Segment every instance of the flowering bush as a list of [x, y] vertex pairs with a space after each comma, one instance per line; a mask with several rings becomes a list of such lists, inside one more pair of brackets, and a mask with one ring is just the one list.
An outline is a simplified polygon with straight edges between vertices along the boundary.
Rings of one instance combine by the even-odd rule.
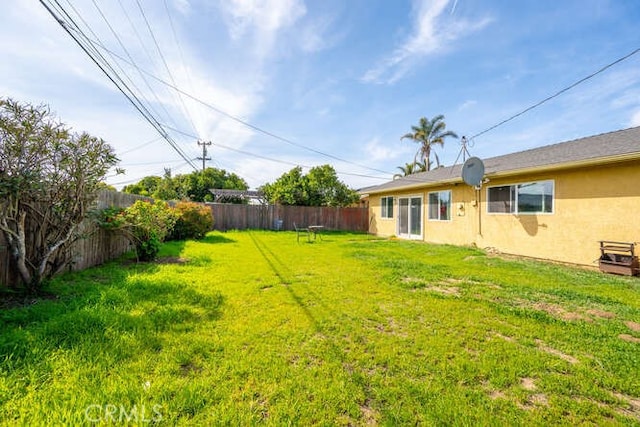
[[125, 210], [125, 214], [126, 222], [135, 241], [138, 258], [143, 261], [149, 261], [155, 259], [160, 248], [160, 245], [173, 228], [177, 219], [177, 216], [173, 209], [164, 201], [156, 201], [153, 203], [139, 200]]
[[132, 205], [125, 209], [112, 207], [101, 211], [97, 218], [99, 225], [104, 228], [123, 232], [135, 245], [138, 259], [142, 261], [149, 261], [155, 259], [162, 243], [173, 228], [178, 217], [177, 213], [164, 201], [151, 202], [138, 200]]
[[177, 215], [177, 220], [173, 229], [168, 238], [172, 240], [198, 239], [203, 238], [205, 234], [213, 228], [214, 220], [211, 209], [201, 204], [183, 201], [175, 205], [174, 210]]

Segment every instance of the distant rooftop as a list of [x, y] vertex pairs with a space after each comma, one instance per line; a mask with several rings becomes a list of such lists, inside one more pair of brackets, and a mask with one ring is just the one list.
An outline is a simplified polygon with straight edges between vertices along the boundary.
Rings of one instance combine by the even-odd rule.
[[[640, 126], [628, 129], [616, 131], [578, 139], [491, 158], [483, 159], [485, 167], [485, 176], [507, 175], [516, 173], [537, 170], [558, 169], [581, 165], [605, 164], [631, 156], [640, 159]], [[450, 182], [462, 182], [461, 176], [462, 164], [448, 167], [442, 167], [426, 172], [422, 172], [399, 178], [381, 185], [361, 189], [360, 193], [377, 193], [383, 191], [434, 185]]]

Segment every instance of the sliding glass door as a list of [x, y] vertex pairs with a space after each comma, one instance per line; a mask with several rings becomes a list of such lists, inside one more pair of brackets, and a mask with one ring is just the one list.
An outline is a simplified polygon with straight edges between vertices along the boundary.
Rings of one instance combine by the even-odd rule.
[[413, 239], [422, 239], [422, 197], [402, 197], [398, 199], [398, 221], [397, 225], [398, 229], [398, 236], [402, 238]]

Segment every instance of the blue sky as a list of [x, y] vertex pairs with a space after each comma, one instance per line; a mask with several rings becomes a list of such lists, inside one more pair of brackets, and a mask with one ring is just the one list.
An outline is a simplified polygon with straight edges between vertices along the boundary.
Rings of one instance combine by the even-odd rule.
[[[636, 0], [434, 0], [430, 1], [374, 0], [95, 0], [58, 0], [88, 36], [130, 63], [102, 52], [119, 70], [190, 160], [200, 155], [196, 139], [211, 141], [209, 165], [237, 173], [254, 188], [273, 180], [293, 167], [332, 164], [344, 182], [355, 188], [383, 183], [414, 156], [417, 146], [399, 138], [423, 117], [444, 114], [447, 128], [467, 137], [475, 135], [639, 48], [640, 3]], [[71, 128], [105, 138], [115, 149], [127, 174], [109, 177], [108, 182], [119, 187], [148, 175], [162, 175], [165, 166], [177, 173], [189, 173], [193, 168], [146, 122], [37, 1], [0, 1], [0, 95], [34, 103], [47, 103]], [[473, 156], [488, 157], [640, 125], [640, 52], [530, 112], [474, 139], [469, 149]], [[437, 152], [444, 165], [452, 165], [461, 150], [458, 141], [451, 139]], [[157, 79], [181, 89], [182, 95]], [[254, 126], [248, 127], [230, 116]]]

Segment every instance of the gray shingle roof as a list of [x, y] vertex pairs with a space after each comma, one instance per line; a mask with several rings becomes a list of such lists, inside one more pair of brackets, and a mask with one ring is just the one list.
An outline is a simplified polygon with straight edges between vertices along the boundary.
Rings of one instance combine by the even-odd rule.
[[[577, 163], [586, 162], [591, 164], [606, 163], [620, 156], [639, 154], [636, 158], [640, 158], [640, 127], [626, 129], [597, 135], [505, 155], [484, 159], [485, 171], [485, 176], [515, 174], [519, 171], [526, 171], [568, 167]], [[377, 193], [382, 191], [433, 185], [450, 182], [462, 182], [461, 175], [462, 165], [449, 166], [400, 178], [378, 186], [365, 188], [367, 193]]]

